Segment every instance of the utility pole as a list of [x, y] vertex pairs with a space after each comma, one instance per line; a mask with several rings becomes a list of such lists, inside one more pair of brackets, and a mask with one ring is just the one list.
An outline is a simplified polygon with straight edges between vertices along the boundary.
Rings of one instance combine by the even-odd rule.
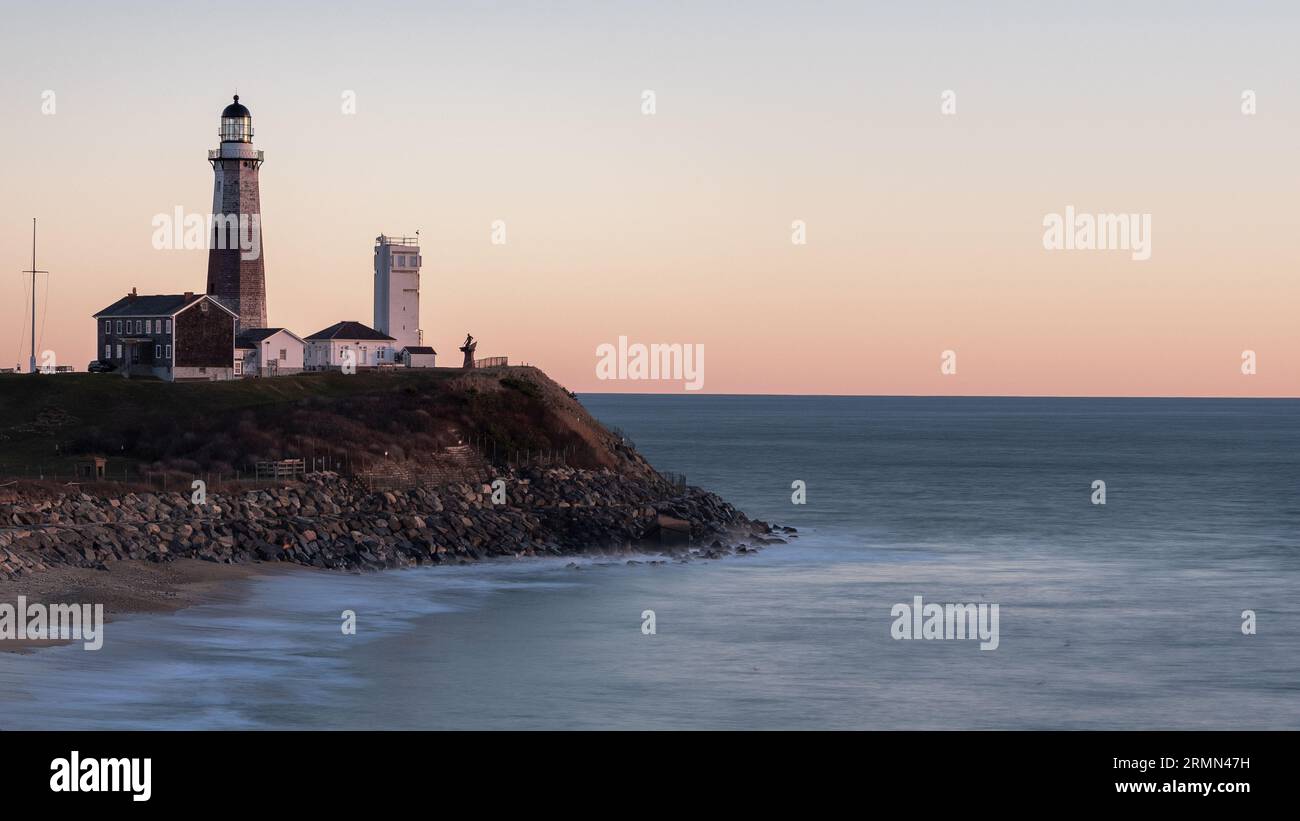
[[36, 296], [36, 274], [50, 272], [36, 269], [36, 220], [34, 216], [33, 221], [32, 254], [32, 265], [30, 271], [22, 271], [26, 273], [30, 273], [32, 278], [31, 293], [31, 354], [29, 362], [29, 373], [36, 373], [35, 340]]

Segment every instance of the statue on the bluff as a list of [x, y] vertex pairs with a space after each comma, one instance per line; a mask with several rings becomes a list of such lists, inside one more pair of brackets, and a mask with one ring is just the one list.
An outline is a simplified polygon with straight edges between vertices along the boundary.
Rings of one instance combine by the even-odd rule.
[[464, 358], [462, 367], [465, 369], [472, 369], [475, 367], [474, 360], [474, 355], [477, 344], [477, 342], [468, 332], [465, 343], [458, 349], [464, 353]]

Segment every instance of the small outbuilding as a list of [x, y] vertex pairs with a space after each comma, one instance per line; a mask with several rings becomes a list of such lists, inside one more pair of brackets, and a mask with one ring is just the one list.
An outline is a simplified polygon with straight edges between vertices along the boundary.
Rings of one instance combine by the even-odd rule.
[[76, 476], [80, 479], [103, 480], [106, 476], [106, 457], [98, 456], [92, 456], [80, 461], [75, 464]]
[[402, 364], [409, 368], [431, 368], [436, 367], [436, 350], [430, 346], [408, 346], [400, 353]]

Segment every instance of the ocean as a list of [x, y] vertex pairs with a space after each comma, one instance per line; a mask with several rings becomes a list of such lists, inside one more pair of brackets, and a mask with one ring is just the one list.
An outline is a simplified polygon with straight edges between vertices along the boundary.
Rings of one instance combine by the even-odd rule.
[[[1300, 729], [1300, 400], [779, 397], [586, 395], [579, 398], [602, 422], [620, 427], [656, 466], [718, 493], [752, 516], [799, 529], [799, 538], [749, 556], [667, 565], [626, 564], [626, 557], [498, 562], [367, 575], [288, 572], [237, 582], [228, 596], [175, 613], [128, 615], [106, 626], [104, 649], [90, 653], [73, 644], [25, 655], [0, 654], [0, 729], [407, 729], [707, 729]], [[977, 640], [894, 639], [895, 607], [920, 596], [928, 603], [997, 603], [999, 645], [984, 651]], [[356, 636], [339, 629], [343, 610], [356, 612]], [[654, 611], [654, 634], [643, 633], [644, 611]], [[1105, 504], [1094, 504], [1096, 481], [1105, 482]], [[1244, 611], [1253, 611], [1253, 634], [1243, 634]], [[806, 503], [794, 504], [795, 483], [802, 483]]]

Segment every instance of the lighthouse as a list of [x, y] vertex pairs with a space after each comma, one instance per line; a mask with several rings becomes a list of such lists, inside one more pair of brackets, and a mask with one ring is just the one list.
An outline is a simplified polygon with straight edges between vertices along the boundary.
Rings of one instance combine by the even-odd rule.
[[207, 291], [238, 316], [238, 331], [267, 327], [267, 320], [259, 187], [259, 170], [263, 160], [263, 152], [254, 148], [251, 114], [235, 94], [233, 102], [222, 111], [219, 130], [220, 147], [207, 153], [214, 172], [213, 225], [208, 264]]

